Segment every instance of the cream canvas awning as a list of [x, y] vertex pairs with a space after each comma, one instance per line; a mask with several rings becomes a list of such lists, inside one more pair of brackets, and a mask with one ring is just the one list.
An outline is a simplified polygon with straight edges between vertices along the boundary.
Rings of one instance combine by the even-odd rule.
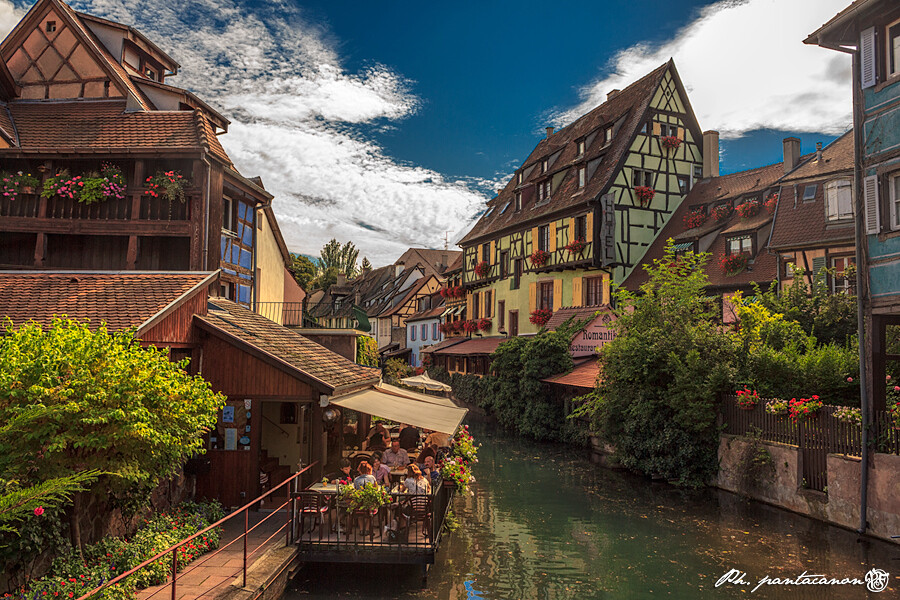
[[423, 374], [411, 377], [401, 379], [401, 383], [408, 386], [421, 388], [432, 391], [451, 391], [452, 387], [433, 379], [426, 374], [428, 373], [423, 373]]
[[455, 406], [449, 399], [430, 396], [383, 384], [330, 400], [332, 404], [360, 412], [381, 417], [400, 423], [404, 423], [453, 435], [469, 410]]

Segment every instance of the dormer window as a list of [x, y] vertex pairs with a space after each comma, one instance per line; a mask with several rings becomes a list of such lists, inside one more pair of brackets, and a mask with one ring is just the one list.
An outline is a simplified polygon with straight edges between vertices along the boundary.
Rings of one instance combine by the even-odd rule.
[[853, 215], [852, 198], [852, 188], [850, 180], [844, 179], [829, 182], [825, 185], [826, 211], [826, 220], [831, 221], [845, 219], [850, 219]]
[[47, 21], [45, 25], [46, 32], [50, 33], [55, 32], [57, 28], [57, 24], [56, 21]]
[[515, 197], [515, 212], [520, 212], [522, 209], [522, 196], [521, 192], [516, 192]]
[[522, 184], [523, 180], [523, 172], [519, 171], [517, 175], [517, 182], [518, 184]]
[[613, 131], [612, 127], [610, 127], [605, 130], [605, 143], [607, 144], [611, 142], [612, 138]]
[[741, 253], [752, 254], [752, 237], [749, 235], [728, 238], [727, 243], [728, 254], [732, 255]]
[[578, 188], [584, 188], [586, 181], [586, 167], [582, 167], [578, 169]]
[[550, 180], [548, 179], [543, 181], [538, 184], [538, 202], [542, 202], [550, 198]]
[[157, 80], [157, 76], [156, 72], [152, 69], [148, 68], [146, 68], [144, 72], [145, 76], [149, 79], [156, 81]]
[[580, 139], [577, 143], [577, 156], [580, 157], [584, 155], [585, 151], [585, 141]]
[[545, 173], [548, 171], [549, 165], [549, 161], [548, 159], [544, 159], [541, 165], [542, 169], [541, 173]]

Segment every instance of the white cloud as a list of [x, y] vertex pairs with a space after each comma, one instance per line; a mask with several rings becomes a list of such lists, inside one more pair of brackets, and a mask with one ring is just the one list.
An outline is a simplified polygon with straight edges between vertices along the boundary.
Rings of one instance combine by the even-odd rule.
[[566, 124], [603, 102], [610, 90], [623, 88], [673, 57], [701, 127], [719, 130], [722, 137], [737, 137], [749, 131], [765, 128], [793, 131], [843, 133], [852, 123], [849, 55], [802, 44], [803, 39], [847, 5], [847, 0], [748, 0], [744, 2], [726, 0], [704, 8], [696, 19], [680, 31], [673, 40], [656, 46], [639, 44], [619, 52], [610, 62], [608, 74], [582, 90], [583, 102], [554, 116], [558, 125]]
[[[409, 246], [442, 247], [445, 231], [455, 232], [467, 226], [485, 202], [483, 181], [447, 182], [440, 173], [394, 160], [366, 135], [415, 113], [420, 101], [410, 90], [412, 83], [383, 65], [372, 65], [358, 73], [346, 73], [326, 31], [305, 21], [295, 5], [285, 2], [260, 3], [251, 10], [234, 0], [154, 1], [152, 11], [146, 11], [146, 0], [76, 0], [71, 3], [77, 9], [135, 26], [183, 65], [170, 83], [192, 90], [231, 119], [230, 131], [219, 138], [240, 171], [247, 176], [261, 176], [267, 189], [276, 196], [273, 205], [290, 250], [315, 255], [329, 239], [350, 240], [376, 265], [392, 262]], [[13, 26], [23, 14], [6, 0], [0, 0], [0, 26]]]

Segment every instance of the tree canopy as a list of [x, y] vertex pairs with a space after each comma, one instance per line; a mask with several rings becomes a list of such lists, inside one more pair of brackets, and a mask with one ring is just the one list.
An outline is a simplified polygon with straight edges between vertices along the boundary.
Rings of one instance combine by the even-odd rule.
[[311, 290], [314, 281], [318, 274], [318, 267], [313, 261], [304, 255], [300, 254], [291, 254], [292, 262], [289, 270], [300, 287], [307, 291]]
[[349, 241], [342, 245], [333, 237], [328, 243], [324, 245], [320, 253], [320, 259], [319, 264], [323, 272], [328, 272], [329, 269], [334, 269], [336, 274], [344, 274], [348, 279], [355, 277], [359, 272], [359, 268], [357, 262], [359, 251], [352, 242]]

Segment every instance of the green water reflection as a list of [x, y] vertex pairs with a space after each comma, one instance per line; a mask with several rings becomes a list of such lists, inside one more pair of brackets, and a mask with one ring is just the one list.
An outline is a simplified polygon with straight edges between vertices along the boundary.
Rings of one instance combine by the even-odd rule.
[[[896, 598], [900, 587], [900, 548], [878, 541], [859, 542], [854, 533], [714, 490], [687, 492], [627, 474], [598, 468], [580, 451], [552, 445], [534, 445], [483, 429], [475, 432], [482, 444], [473, 495], [454, 502], [462, 527], [445, 539], [424, 589], [416, 572], [405, 566], [311, 566], [302, 572], [286, 600], [305, 598], [492, 598], [496, 599], [617, 598], [813, 598], [817, 599]], [[751, 589], [761, 577], [794, 577], [803, 573], [862, 579], [872, 567], [891, 573], [889, 588], [881, 593], [868, 592], [864, 586], [765, 586], [752, 593]], [[717, 580], [731, 569], [743, 570], [750, 585], [714, 587]]]

